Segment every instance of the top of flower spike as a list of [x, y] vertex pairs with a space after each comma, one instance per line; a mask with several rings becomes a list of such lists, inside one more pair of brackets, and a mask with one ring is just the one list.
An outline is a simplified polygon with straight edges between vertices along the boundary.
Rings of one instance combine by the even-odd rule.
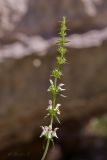
[[62, 19], [61, 24], [61, 28], [59, 34], [62, 38], [66, 36], [67, 35], [66, 32], [67, 28], [66, 25], [66, 17], [63, 16]]

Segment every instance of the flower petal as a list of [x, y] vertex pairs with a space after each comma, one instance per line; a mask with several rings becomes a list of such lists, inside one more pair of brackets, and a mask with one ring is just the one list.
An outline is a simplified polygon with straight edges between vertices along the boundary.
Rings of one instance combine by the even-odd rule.
[[67, 89], [64, 89], [60, 87], [59, 86], [60, 91], [65, 91]]
[[52, 100], [49, 100], [49, 105], [52, 105]]
[[49, 82], [50, 80], [51, 85], [53, 85], [53, 82], [50, 78]]
[[62, 105], [58, 103], [56, 106], [56, 108], [58, 108]]
[[58, 138], [57, 134], [56, 133], [56, 132], [58, 128], [55, 128], [53, 132], [52, 130], [52, 137], [54, 137]]
[[68, 97], [62, 94], [60, 94], [60, 95], [65, 98]]
[[65, 85], [62, 83], [59, 84], [60, 88], [61, 87]]

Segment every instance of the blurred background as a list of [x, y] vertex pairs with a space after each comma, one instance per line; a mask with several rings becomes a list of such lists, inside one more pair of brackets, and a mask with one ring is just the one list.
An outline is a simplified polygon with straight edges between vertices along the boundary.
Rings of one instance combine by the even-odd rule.
[[60, 121], [62, 121], [60, 125], [56, 123], [55, 126], [59, 127], [58, 134], [59, 139], [55, 141], [54, 149], [53, 147], [51, 147], [48, 155], [47, 160], [107, 160], [107, 79], [107, 0], [0, 0], [0, 160], [39, 160], [43, 152], [43, 139], [40, 139], [41, 130], [40, 126], [48, 124], [48, 119], [44, 119], [46, 112], [46, 108], [48, 104], [49, 94], [46, 92], [49, 85], [49, 76], [54, 65], [56, 54], [56, 41], [59, 30], [62, 15], [67, 17], [68, 34], [69, 44], [67, 45], [68, 51], [67, 57], [68, 63], [63, 68], [63, 77], [62, 82], [66, 84], [66, 92], [67, 98], [59, 98], [58, 101], [62, 104]]

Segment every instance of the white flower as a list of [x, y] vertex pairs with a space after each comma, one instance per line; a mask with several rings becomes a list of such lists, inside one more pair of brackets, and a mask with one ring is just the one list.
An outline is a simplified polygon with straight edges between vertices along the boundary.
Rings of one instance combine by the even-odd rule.
[[54, 137], [58, 138], [57, 133], [56, 135], [56, 131], [59, 129], [57, 128], [55, 128], [53, 132], [52, 130], [52, 137]]
[[[52, 87], [54, 84], [52, 80], [51, 79], [49, 80]], [[50, 86], [47, 91], [50, 92]]]
[[49, 80], [51, 85], [53, 85], [53, 81], [51, 79]]
[[65, 85], [62, 83], [59, 84], [60, 88], [61, 87]]
[[53, 108], [52, 104], [52, 100], [49, 100], [49, 105], [47, 109], [45, 109], [49, 111], [48, 112], [46, 116], [44, 117], [53, 116], [57, 119], [57, 120], [60, 124], [60, 122], [58, 118], [57, 115], [60, 115], [60, 112], [59, 107], [62, 105], [58, 103], [58, 105], [57, 103], [55, 108]]
[[64, 89], [61, 87], [65, 85], [62, 83], [60, 83], [58, 87], [60, 91], [63, 91], [67, 89]]
[[48, 110], [52, 110], [52, 100], [49, 100], [49, 105], [47, 109]]
[[56, 108], [57, 114], [60, 114], [60, 112], [59, 108], [61, 105], [62, 104], [57, 104], [55, 110]]
[[47, 91], [50, 92], [50, 88], [48, 88]]
[[68, 97], [62, 94], [59, 94], [64, 98]]
[[[60, 115], [60, 111], [59, 108], [61, 105], [62, 104], [57, 104], [55, 110], [56, 108], [57, 115]], [[56, 116], [57, 121], [60, 123], [60, 121], [58, 117]]]
[[[54, 109], [52, 105], [52, 100], [49, 100], [49, 105], [47, 109], [45, 110], [50, 110], [54, 112], [55, 112], [55, 113], [60, 115], [60, 112], [59, 107], [62, 105], [58, 103]], [[48, 112], [47, 116], [51, 115], [49, 114]]]
[[52, 126], [50, 125], [48, 126], [42, 126], [42, 130], [43, 130], [40, 136], [40, 137], [44, 136], [48, 139], [52, 139], [54, 137], [58, 138], [56, 132], [58, 128], [55, 128], [52, 132]]
[[56, 117], [57, 120], [60, 125], [60, 121], [58, 117]]
[[48, 126], [41, 126], [42, 130], [43, 130], [40, 136], [41, 137], [47, 134], [48, 128]]

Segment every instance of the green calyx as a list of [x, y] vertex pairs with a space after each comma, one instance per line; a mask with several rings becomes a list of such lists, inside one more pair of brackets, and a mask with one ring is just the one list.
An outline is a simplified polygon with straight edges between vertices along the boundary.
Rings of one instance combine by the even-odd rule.
[[66, 54], [67, 50], [66, 48], [60, 46], [58, 49], [58, 53], [62, 56], [64, 56]]
[[60, 78], [62, 76], [62, 72], [58, 69], [54, 69], [52, 72], [52, 76], [56, 78]]
[[53, 109], [48, 109], [48, 112], [51, 117], [55, 117], [56, 118], [58, 114], [58, 112], [56, 108], [51, 108]]
[[53, 84], [49, 87], [49, 91], [53, 94], [51, 95], [57, 95], [60, 91], [59, 87]]
[[60, 65], [65, 64], [66, 63], [66, 59], [67, 58], [63, 57], [58, 56], [57, 59], [57, 64]]

